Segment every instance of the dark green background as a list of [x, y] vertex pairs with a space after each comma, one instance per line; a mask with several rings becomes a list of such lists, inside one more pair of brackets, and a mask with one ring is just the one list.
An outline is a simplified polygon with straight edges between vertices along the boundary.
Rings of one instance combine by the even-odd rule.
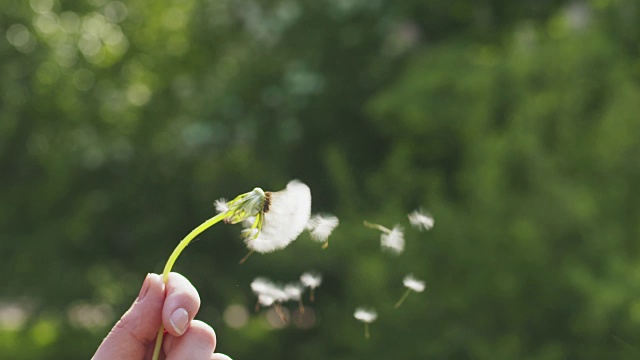
[[[159, 272], [174, 246], [189, 230], [214, 213], [212, 202], [219, 197], [231, 198], [256, 186], [279, 191], [291, 178], [299, 178], [312, 188], [314, 210], [336, 214], [342, 221], [324, 252], [306, 234], [282, 252], [252, 257], [244, 266], [236, 263], [246, 252], [237, 226], [217, 225], [186, 250], [175, 266], [198, 288], [204, 305], [198, 317], [216, 328], [220, 351], [241, 359], [637, 359], [640, 343], [640, 160], [640, 4], [635, 0], [517, 1], [495, 0], [302, 0], [184, 0], [180, 1], [34, 0], [0, 2], [0, 317], [0, 354], [3, 359], [88, 359], [111, 326], [132, 302], [147, 271]], [[313, 306], [319, 322], [312, 329], [270, 329], [262, 313], [254, 314], [249, 282], [258, 275], [287, 283], [307, 270], [318, 270], [325, 278]], [[406, 227], [407, 249], [399, 258], [379, 251], [378, 233], [362, 226], [362, 219]], [[408, 226], [406, 214], [421, 206], [432, 212], [437, 222], [433, 231], [420, 233]], [[399, 310], [391, 307], [403, 292], [402, 277], [409, 272], [427, 281], [427, 291], [411, 295]], [[364, 341], [362, 325], [353, 318], [353, 310], [362, 303], [377, 307], [380, 317], [371, 327], [372, 339]], [[234, 330], [223, 321], [223, 311], [231, 304], [244, 305], [252, 314], [247, 326]], [[95, 326], [80, 326], [70, 316], [76, 309], [97, 307], [107, 315]], [[22, 326], [7, 326], [8, 309], [17, 304], [27, 313]]]

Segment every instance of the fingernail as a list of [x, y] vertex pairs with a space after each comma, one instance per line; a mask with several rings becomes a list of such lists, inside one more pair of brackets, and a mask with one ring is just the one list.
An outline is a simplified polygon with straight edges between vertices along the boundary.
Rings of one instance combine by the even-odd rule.
[[139, 301], [143, 299], [146, 295], [149, 289], [150, 285], [149, 273], [148, 273], [141, 288], [139, 293], [138, 298]]
[[186, 330], [189, 322], [189, 316], [187, 312], [184, 308], [178, 308], [171, 314], [170, 319], [170, 323], [175, 331], [181, 336]]

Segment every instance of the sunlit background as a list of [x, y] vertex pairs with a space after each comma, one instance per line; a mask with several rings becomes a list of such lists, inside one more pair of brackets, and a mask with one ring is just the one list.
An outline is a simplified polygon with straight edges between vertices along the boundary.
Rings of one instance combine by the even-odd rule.
[[[237, 226], [217, 224], [186, 249], [174, 268], [192, 280], [204, 302], [198, 318], [212, 325], [218, 334], [218, 350], [238, 359], [485, 359], [490, 360], [631, 359], [640, 358], [640, 76], [640, 3], [634, 0], [513, 1], [499, 0], [300, 0], [168, 0], [164, 1], [56, 0], [0, 1], [0, 356], [4, 359], [87, 359], [135, 297], [147, 272], [160, 272], [173, 247], [190, 229], [214, 214], [213, 201], [259, 187], [279, 191], [294, 177], [311, 186], [314, 212], [334, 213], [341, 221], [325, 251], [306, 234], [280, 253], [252, 256], [243, 266], [237, 263], [246, 253]], [[295, 303], [285, 305], [286, 324], [272, 308], [254, 309], [256, 299], [248, 284], [259, 275], [287, 284], [312, 269], [325, 277], [303, 315]], [[398, 256], [380, 250], [379, 233], [363, 226], [363, 220], [405, 227], [406, 251]], [[426, 281], [426, 291], [409, 296], [399, 309], [392, 306], [404, 291], [402, 279], [409, 272]], [[432, 212], [436, 226], [427, 233], [409, 227], [407, 213], [419, 208]], [[352, 313], [361, 304], [378, 310], [369, 341]]]

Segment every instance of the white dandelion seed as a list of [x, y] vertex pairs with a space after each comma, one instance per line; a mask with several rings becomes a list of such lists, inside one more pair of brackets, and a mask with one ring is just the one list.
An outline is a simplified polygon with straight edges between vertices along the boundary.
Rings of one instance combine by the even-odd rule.
[[281, 316], [280, 304], [289, 300], [290, 296], [282, 287], [274, 283], [270, 280], [262, 277], [259, 277], [254, 279], [250, 285], [252, 290], [258, 297], [255, 307], [255, 311], [258, 312], [261, 306], [268, 307], [273, 305], [276, 312]]
[[354, 317], [358, 320], [364, 323], [365, 331], [365, 339], [369, 339], [370, 336], [369, 331], [369, 324], [373, 322], [377, 319], [377, 312], [373, 309], [360, 307], [355, 310]]
[[404, 234], [403, 229], [399, 226], [395, 225], [389, 233], [383, 233], [381, 236], [381, 246], [387, 249], [396, 255], [401, 254], [404, 250], [405, 245]]
[[250, 286], [253, 292], [257, 295], [264, 294], [268, 294], [275, 286], [271, 281], [267, 279], [262, 277], [257, 277], [259, 278], [255, 278], [251, 283]]
[[411, 292], [417, 292], [419, 293], [425, 290], [425, 282], [416, 278], [411, 274], [405, 276], [403, 280], [403, 284], [407, 289], [405, 292], [395, 305], [394, 307], [397, 308], [403, 303]]
[[298, 303], [300, 314], [304, 313], [304, 306], [302, 300], [302, 295], [304, 288], [301, 283], [296, 283], [292, 284], [286, 284], [283, 290], [287, 294], [288, 300], [293, 301], [297, 301]]
[[408, 274], [403, 280], [403, 282], [404, 286], [415, 292], [420, 292], [424, 291], [425, 287], [425, 282], [416, 278], [411, 274]]
[[214, 205], [218, 213], [225, 213], [229, 211], [229, 207], [227, 204], [227, 200], [224, 198], [220, 198], [214, 202]]
[[398, 225], [394, 225], [393, 229], [389, 229], [381, 225], [368, 222], [364, 220], [364, 225], [367, 227], [378, 230], [382, 232], [380, 239], [382, 248], [391, 252], [397, 255], [403, 253], [405, 245], [404, 233], [403, 229]]
[[318, 287], [322, 282], [322, 276], [319, 274], [311, 272], [306, 272], [301, 275], [300, 280], [303, 285], [312, 289]]
[[335, 228], [339, 225], [339, 220], [337, 217], [330, 215], [322, 215], [316, 214], [310, 218], [306, 226], [306, 228], [310, 233], [312, 239], [316, 241], [324, 243], [323, 248], [328, 247], [328, 239], [331, 234]]
[[322, 276], [319, 274], [311, 272], [306, 272], [301, 275], [300, 280], [303, 286], [310, 288], [310, 301], [314, 303], [315, 299], [314, 290], [321, 285], [322, 281]]
[[421, 210], [416, 210], [409, 214], [408, 215], [409, 223], [420, 231], [426, 230], [430, 230], [434, 225], [434, 221], [433, 217], [429, 214], [424, 212], [420, 209]]

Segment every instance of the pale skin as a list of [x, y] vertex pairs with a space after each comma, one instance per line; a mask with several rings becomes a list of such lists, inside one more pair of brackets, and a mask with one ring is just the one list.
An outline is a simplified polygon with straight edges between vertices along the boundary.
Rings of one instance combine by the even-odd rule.
[[109, 333], [95, 353], [92, 360], [109, 360], [113, 359], [130, 360], [148, 360], [152, 358], [157, 333], [161, 324], [166, 328], [160, 359], [167, 360], [231, 360], [227, 355], [214, 353], [216, 345], [216, 336], [214, 330], [205, 323], [194, 319], [200, 307], [200, 300], [197, 290], [185, 277], [177, 273], [170, 273], [166, 285], [159, 274], [150, 274], [146, 277], [139, 294], [132, 306], [122, 317]]

